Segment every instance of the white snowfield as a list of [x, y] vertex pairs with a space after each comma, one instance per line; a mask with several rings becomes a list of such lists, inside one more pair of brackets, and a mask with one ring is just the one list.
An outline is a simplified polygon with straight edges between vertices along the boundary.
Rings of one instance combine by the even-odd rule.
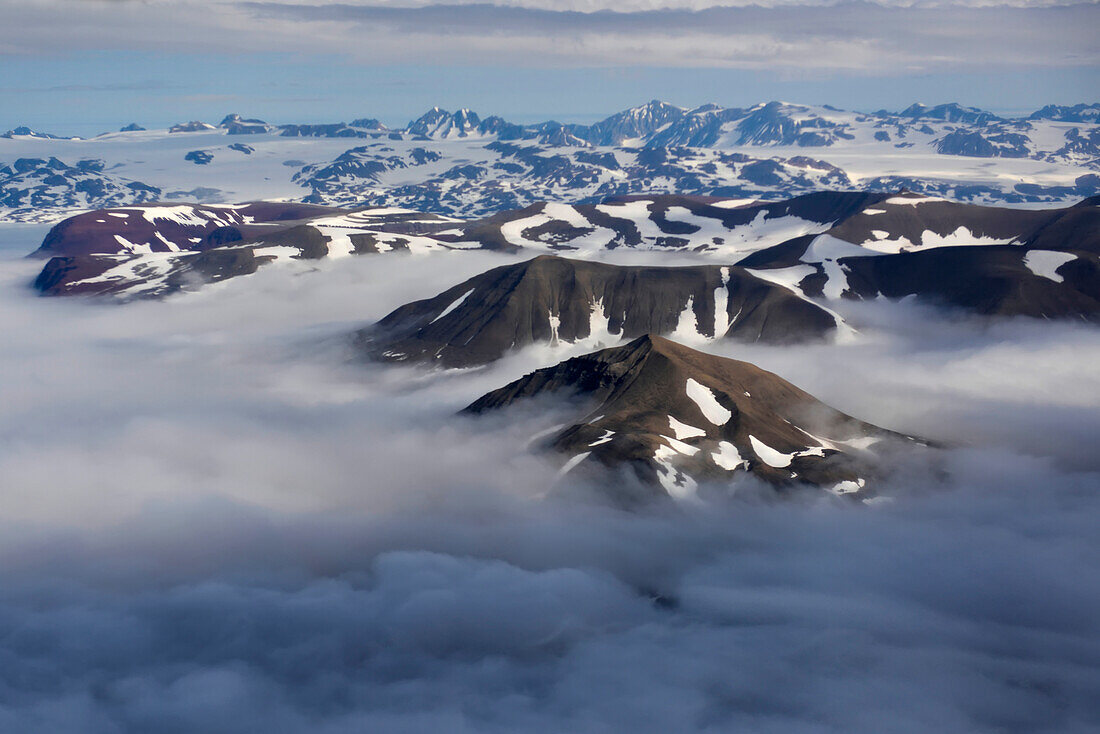
[[[419, 131], [358, 131], [368, 138], [284, 137], [276, 128], [262, 134], [230, 135], [221, 127], [171, 134], [166, 129], [112, 133], [86, 139], [50, 139], [27, 136], [0, 137], [0, 221], [56, 221], [75, 212], [141, 202], [189, 201], [310, 200], [341, 205], [386, 204], [475, 217], [503, 208], [519, 208], [538, 201], [598, 201], [614, 193], [727, 193], [723, 208], [739, 208], [758, 198], [774, 199], [821, 189], [926, 189], [935, 196], [950, 195], [977, 202], [1004, 201], [1020, 182], [1051, 189], [1036, 201], [1067, 203], [1087, 194], [1076, 191], [1059, 193], [1054, 187], [1074, 187], [1078, 179], [1100, 171], [1100, 157], [1091, 138], [1100, 127], [1096, 121], [1006, 120], [988, 125], [846, 112], [822, 107], [783, 104], [776, 108], [777, 123], [763, 126], [766, 134], [745, 137], [744, 119], [724, 123], [706, 143], [668, 137], [674, 126], [666, 125], [614, 145], [593, 145], [573, 137], [571, 146], [533, 139], [503, 140], [472, 125], [470, 113], [433, 110]], [[945, 138], [958, 131], [994, 137], [999, 130], [1025, 140], [1010, 156], [981, 157], [944, 152]], [[785, 125], [807, 125], [804, 130], [819, 133], [827, 144], [801, 144], [773, 135]], [[184, 157], [198, 150], [212, 157], [200, 166]], [[29, 171], [14, 166], [19, 159], [43, 163]], [[626, 112], [644, 119], [646, 106]], [[666, 152], [656, 160], [646, 145]], [[674, 212], [669, 219], [698, 223]], [[44, 164], [55, 157], [64, 168]], [[152, 190], [129, 188], [136, 182]], [[896, 203], [918, 205], [911, 198]], [[761, 105], [746, 114], [763, 113]]]

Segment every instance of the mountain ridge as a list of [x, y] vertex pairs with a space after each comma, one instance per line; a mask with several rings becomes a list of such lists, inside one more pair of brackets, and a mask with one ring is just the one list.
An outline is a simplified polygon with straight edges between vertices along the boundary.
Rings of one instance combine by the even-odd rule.
[[425, 362], [446, 367], [471, 367], [492, 362], [512, 350], [535, 344], [589, 344], [594, 347], [649, 333], [679, 334], [681, 338], [702, 342], [726, 338], [779, 343], [821, 339], [837, 330], [836, 316], [782, 287], [758, 278], [740, 268], [717, 265], [677, 266], [628, 266], [542, 255], [521, 263], [493, 268], [431, 297], [401, 306], [372, 326], [357, 332], [356, 342], [369, 355], [379, 360]]
[[572, 422], [552, 434], [542, 446], [567, 457], [563, 473], [599, 464], [604, 469], [626, 469], [653, 491], [634, 497], [614, 473], [596, 470], [592, 476], [613, 479], [606, 488], [621, 502], [632, 503], [663, 496], [684, 501], [694, 500], [701, 483], [730, 487], [747, 474], [780, 489], [808, 483], [836, 495], [863, 499], [874, 494], [872, 479], [880, 469], [869, 449], [877, 444], [911, 443], [914, 439], [876, 427], [830, 408], [787, 381], [752, 364], [696, 351], [663, 337], [647, 334], [623, 345], [583, 355], [531, 373], [475, 400], [461, 412], [472, 417], [522, 405], [537, 397], [579, 400]]

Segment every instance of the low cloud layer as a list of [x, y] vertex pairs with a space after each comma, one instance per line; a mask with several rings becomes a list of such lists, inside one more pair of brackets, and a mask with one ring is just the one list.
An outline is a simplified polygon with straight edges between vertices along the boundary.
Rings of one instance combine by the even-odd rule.
[[802, 348], [722, 347], [729, 355], [758, 362], [859, 418], [953, 443], [941, 456], [941, 477], [902, 472], [885, 490], [895, 501], [872, 509], [813, 498], [778, 505], [751, 494], [699, 510], [659, 506], [633, 515], [592, 503], [539, 499], [552, 486], [557, 465], [523, 450], [548, 417], [518, 414], [513, 424], [459, 422], [452, 413], [474, 397], [554, 357], [534, 349], [482, 371], [433, 374], [350, 362], [341, 334], [407, 300], [428, 295], [505, 259], [461, 252], [432, 258], [365, 257], [308, 268], [274, 268], [167, 302], [116, 306], [34, 297], [24, 286], [37, 265], [6, 256], [0, 270], [0, 595], [0, 730], [59, 732], [496, 732], [726, 731], [785, 732], [1087, 732], [1099, 726], [1100, 644], [1097, 518], [1100, 465], [1087, 449], [1097, 430], [1099, 337], [1094, 329], [1013, 320], [990, 326], [909, 307], [849, 310], [862, 334], [854, 343]]

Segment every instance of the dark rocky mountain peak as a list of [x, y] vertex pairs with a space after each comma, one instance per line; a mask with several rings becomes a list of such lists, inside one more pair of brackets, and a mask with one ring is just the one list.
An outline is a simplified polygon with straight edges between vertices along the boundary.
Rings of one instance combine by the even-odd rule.
[[219, 124], [219, 127], [226, 127], [232, 124], [250, 124], [267, 125], [264, 121], [257, 119], [247, 119], [236, 113], [232, 113], [225, 116]]
[[783, 287], [760, 279], [741, 268], [713, 265], [678, 267], [616, 265], [544, 255], [521, 263], [494, 268], [427, 299], [406, 304], [357, 334], [357, 341], [372, 358], [390, 361], [421, 361], [448, 367], [465, 367], [485, 364], [504, 356], [508, 351], [534, 344], [584, 343], [596, 348], [647, 333], [673, 334], [699, 343], [724, 337], [752, 341], [789, 342], [823, 337], [837, 328], [835, 316]]
[[593, 145], [618, 145], [627, 140], [646, 138], [662, 128], [683, 118], [686, 112], [681, 108], [655, 99], [646, 104], [628, 109], [604, 119], [588, 128], [584, 137]]
[[810, 483], [839, 495], [865, 496], [876, 470], [870, 450], [904, 437], [855, 419], [832, 408], [778, 376], [749, 363], [703, 353], [661, 337], [646, 334], [622, 346], [597, 351], [531, 373], [476, 400], [462, 412], [480, 414], [520, 405], [535, 397], [573, 398], [577, 407], [573, 423], [551, 435], [544, 446], [569, 457], [565, 471], [588, 471], [590, 476], [607, 475], [606, 469], [628, 470], [651, 490], [634, 491], [620, 479], [608, 485], [622, 503], [664, 495], [683, 500], [694, 498], [701, 482], [729, 485], [748, 474], [776, 486]]
[[833, 135], [824, 134], [820, 131], [838, 127], [819, 118], [808, 119], [805, 122], [794, 115], [807, 112], [809, 108], [776, 101], [752, 107], [748, 112], [737, 124], [736, 128], [739, 134], [737, 142], [743, 145], [796, 145], [804, 147], [827, 146], [833, 144]]

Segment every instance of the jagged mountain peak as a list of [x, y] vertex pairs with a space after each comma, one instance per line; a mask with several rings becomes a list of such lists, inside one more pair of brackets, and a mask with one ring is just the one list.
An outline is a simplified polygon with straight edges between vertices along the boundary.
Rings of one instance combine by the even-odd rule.
[[618, 145], [625, 141], [646, 138], [668, 125], [684, 118], [687, 113], [685, 109], [657, 100], [653, 100], [645, 104], [622, 111], [606, 118], [588, 128], [586, 138], [590, 142], [596, 145]]
[[480, 117], [474, 112], [465, 107], [453, 112], [435, 106], [408, 125], [405, 131], [413, 135], [431, 138], [456, 138], [467, 137], [477, 132], [481, 121]]

